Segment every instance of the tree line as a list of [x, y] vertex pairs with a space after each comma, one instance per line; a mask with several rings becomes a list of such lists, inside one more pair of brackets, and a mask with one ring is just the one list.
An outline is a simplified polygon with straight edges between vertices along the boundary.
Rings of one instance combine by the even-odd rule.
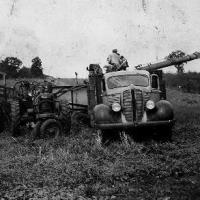
[[22, 61], [19, 58], [15, 57], [6, 57], [5, 59], [1, 60], [0, 61], [0, 71], [6, 73], [8, 78], [39, 78], [44, 76], [43, 72], [42, 63], [41, 59], [38, 57], [33, 58], [31, 66], [29, 67], [24, 66]]
[[189, 72], [185, 73], [179, 73], [175, 74], [169, 73], [164, 74], [164, 76], [166, 83], [167, 87], [172, 88], [174, 88], [182, 90], [183, 92], [196, 93], [200, 93], [200, 73], [194, 72]]

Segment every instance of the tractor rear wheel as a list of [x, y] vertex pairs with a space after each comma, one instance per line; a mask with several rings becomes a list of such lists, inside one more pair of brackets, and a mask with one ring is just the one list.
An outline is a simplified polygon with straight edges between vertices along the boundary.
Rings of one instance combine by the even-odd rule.
[[2, 132], [7, 129], [10, 124], [10, 104], [4, 100], [0, 102], [0, 132]]
[[48, 119], [42, 123], [40, 129], [40, 134], [42, 138], [51, 138], [55, 139], [62, 135], [62, 126], [60, 122], [58, 120], [54, 119]]
[[15, 100], [10, 102], [11, 108], [11, 131], [13, 136], [16, 136], [20, 135], [20, 108], [19, 101]]
[[5, 127], [4, 118], [3, 113], [1, 107], [0, 110], [0, 132], [3, 132]]
[[68, 102], [69, 101], [63, 100], [62, 100], [59, 102], [60, 106], [60, 110], [59, 119], [63, 128], [65, 134], [69, 133], [71, 128], [71, 111], [70, 106]]

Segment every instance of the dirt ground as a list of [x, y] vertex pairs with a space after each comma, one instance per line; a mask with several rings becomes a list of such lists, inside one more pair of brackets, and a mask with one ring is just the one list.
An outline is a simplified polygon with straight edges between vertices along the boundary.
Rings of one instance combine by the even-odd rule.
[[81, 199], [129, 199], [144, 200], [148, 199], [169, 200], [179, 199], [192, 200], [196, 200], [200, 198], [200, 127], [199, 123], [200, 119], [200, 95], [194, 94], [186, 94], [173, 90], [168, 90], [168, 98], [174, 106], [177, 121], [173, 131], [173, 141], [164, 143], [153, 141], [122, 143], [116, 142], [107, 147], [102, 147], [97, 143], [95, 130], [85, 127], [74, 126], [70, 135], [55, 141], [38, 140], [34, 142], [29, 142], [27, 137], [12, 138], [8, 133], [1, 133], [0, 138], [0, 200], [15, 199]]

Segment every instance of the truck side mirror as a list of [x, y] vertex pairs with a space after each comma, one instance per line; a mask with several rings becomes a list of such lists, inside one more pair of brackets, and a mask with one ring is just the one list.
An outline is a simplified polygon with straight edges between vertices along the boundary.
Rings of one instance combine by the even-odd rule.
[[151, 77], [151, 85], [152, 89], [159, 89], [159, 79], [158, 75], [154, 74], [152, 74]]

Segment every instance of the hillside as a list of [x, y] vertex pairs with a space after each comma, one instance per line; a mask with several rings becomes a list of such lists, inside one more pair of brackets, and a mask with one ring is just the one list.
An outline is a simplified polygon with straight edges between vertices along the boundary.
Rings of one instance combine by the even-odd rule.
[[107, 147], [100, 147], [97, 142], [95, 130], [75, 124], [70, 135], [66, 136], [55, 141], [38, 140], [33, 143], [28, 142], [26, 138], [22, 137], [15, 139], [9, 136], [5, 133], [1, 133], [0, 146], [0, 196], [2, 200], [9, 199], [77, 199], [83, 200], [88, 199], [92, 200], [97, 199], [125, 199], [144, 200], [148, 199], [169, 200], [198, 200], [200, 195], [200, 158], [199, 154], [200, 150], [200, 128], [199, 124], [200, 118], [200, 95], [194, 94], [183, 93], [179, 91], [168, 89], [168, 98], [173, 104], [177, 121], [173, 133], [173, 141], [164, 143], [153, 141], [122, 143], [114, 143]]

